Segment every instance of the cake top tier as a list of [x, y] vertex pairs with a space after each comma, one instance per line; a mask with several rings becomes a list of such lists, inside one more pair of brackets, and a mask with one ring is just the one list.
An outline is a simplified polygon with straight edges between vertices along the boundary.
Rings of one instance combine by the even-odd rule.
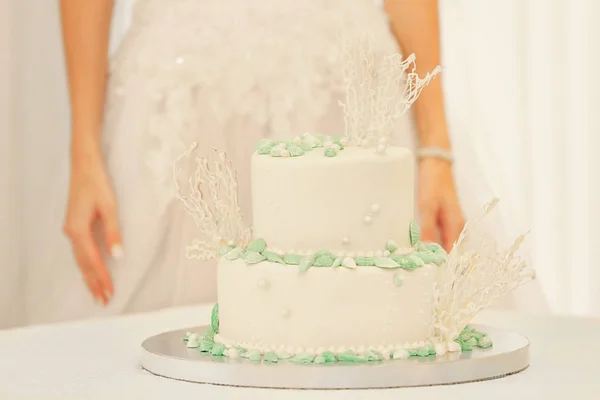
[[[293, 252], [303, 254], [326, 248], [339, 255], [363, 254], [383, 250], [388, 241], [393, 240], [401, 247], [410, 248], [409, 227], [414, 212], [414, 169], [412, 153], [407, 149], [399, 147], [387, 147], [384, 152], [378, 152], [373, 148], [349, 147], [337, 150], [334, 145], [307, 150], [300, 156], [273, 156], [269, 153], [254, 153], [252, 162], [253, 236], [265, 239], [273, 251], [286, 253]], [[337, 156], [326, 156], [327, 150], [333, 148]]]

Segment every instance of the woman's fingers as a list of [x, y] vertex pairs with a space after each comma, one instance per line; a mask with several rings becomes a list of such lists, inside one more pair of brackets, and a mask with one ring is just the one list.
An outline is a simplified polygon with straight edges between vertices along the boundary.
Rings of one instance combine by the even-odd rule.
[[421, 203], [420, 208], [420, 217], [421, 239], [424, 242], [436, 242], [436, 230], [437, 226], [436, 221], [437, 220], [436, 215], [436, 208], [430, 203]]
[[100, 211], [105, 233], [106, 246], [112, 257], [119, 259], [123, 257], [124, 253], [121, 236], [116, 204], [115, 206], [113, 202], [103, 205]]
[[86, 232], [82, 232], [72, 238], [76, 258], [84, 277], [86, 283], [94, 295], [96, 299], [100, 300], [103, 304], [107, 304], [113, 296], [114, 292], [112, 280], [103, 261], [90, 229]]
[[446, 206], [446, 208], [442, 210], [441, 231], [442, 245], [447, 252], [451, 251], [454, 244], [458, 238], [464, 226], [464, 218], [458, 205], [451, 207]]

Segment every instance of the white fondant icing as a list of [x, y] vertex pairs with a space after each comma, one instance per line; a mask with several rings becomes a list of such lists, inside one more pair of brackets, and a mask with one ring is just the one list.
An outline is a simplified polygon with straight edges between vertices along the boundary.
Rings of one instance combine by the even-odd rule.
[[[310, 268], [305, 275], [299, 276], [297, 268], [268, 262], [245, 264], [243, 260], [221, 260], [218, 267], [218, 280], [220, 333], [233, 343], [245, 341], [268, 343], [297, 347], [366, 346], [403, 342], [418, 343], [429, 336], [429, 324], [418, 323], [424, 318], [417, 312], [422, 309], [430, 316], [433, 312], [432, 302], [426, 304], [424, 290], [433, 296], [434, 274], [425, 274], [429, 270], [436, 270], [436, 265], [425, 265], [415, 270], [406, 272], [403, 287], [399, 289], [390, 283], [397, 270], [386, 270], [374, 267], [346, 268]], [[271, 284], [268, 292], [258, 291], [244, 282], [255, 282], [260, 279], [266, 279]], [[291, 314], [288, 308], [282, 307], [281, 303], [294, 304], [293, 317], [286, 318], [283, 324], [281, 318]], [[403, 307], [373, 307], [374, 304], [401, 304]], [[378, 327], [387, 327], [384, 332]], [[355, 321], [360, 317], [360, 325]]]
[[386, 154], [387, 147], [386, 145], [379, 144], [376, 148], [376, 152], [381, 155]]
[[[310, 151], [300, 157], [284, 159], [253, 154], [252, 163], [253, 232], [255, 237], [261, 237], [271, 246], [283, 249], [327, 249], [335, 253], [343, 249], [339, 239], [352, 233], [352, 242], [343, 248], [352, 252], [382, 249], [389, 238], [394, 240], [401, 246], [410, 248], [409, 227], [414, 211], [414, 181], [413, 158], [409, 149], [389, 146], [386, 157], [380, 157], [368, 149], [349, 146], [332, 158], [326, 157], [320, 151]], [[380, 208], [379, 217], [371, 222], [372, 229], [364, 230], [364, 221], [354, 219], [352, 215], [364, 215], [365, 210], [370, 210], [375, 200]], [[368, 196], [361, 194], [365, 187], [369, 187]], [[322, 222], [327, 221], [326, 230]]]
[[371, 207], [371, 211], [374, 213], [378, 213], [380, 210], [380, 206], [377, 204], [373, 204]]
[[368, 215], [364, 217], [364, 222], [367, 224], [371, 224], [372, 222], [372, 217]]
[[348, 237], [344, 237], [342, 240], [343, 245], [344, 244], [348, 244], [349, 243], [349, 239]]

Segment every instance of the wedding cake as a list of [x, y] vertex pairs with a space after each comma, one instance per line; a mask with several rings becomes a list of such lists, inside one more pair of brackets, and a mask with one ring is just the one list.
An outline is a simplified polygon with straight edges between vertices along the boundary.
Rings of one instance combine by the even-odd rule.
[[[191, 193], [183, 193], [178, 185], [179, 196], [207, 239], [194, 241], [187, 249], [189, 257], [203, 259], [218, 256], [218, 301], [212, 312], [211, 327], [205, 332], [189, 332], [184, 339], [188, 347], [211, 355], [274, 363], [283, 360], [305, 364], [339, 362], [372, 362], [413, 357], [429, 357], [493, 346], [490, 337], [467, 326], [476, 312], [534, 276], [522, 260], [514, 255], [524, 237], [519, 237], [511, 248], [499, 254], [485, 239], [481, 248], [473, 247], [469, 232], [480, 220], [469, 221], [449, 255], [437, 243], [423, 243], [414, 216], [414, 159], [409, 149], [388, 145], [393, 120], [408, 108], [438, 71], [421, 78], [408, 71], [406, 88], [399, 87], [398, 80], [414, 62], [414, 55], [404, 60], [396, 54], [385, 60], [377, 71], [370, 70], [376, 63], [356, 56], [359, 52], [346, 50], [347, 101], [344, 105], [346, 132], [341, 137], [306, 133], [286, 140], [263, 140], [257, 144], [251, 163], [252, 227], [246, 225], [238, 204], [236, 174], [226, 154], [217, 151], [214, 162], [205, 157], [197, 158], [197, 168], [190, 181]], [[494, 209], [496, 200], [485, 206], [481, 218]], [[193, 148], [179, 160], [190, 155]]]

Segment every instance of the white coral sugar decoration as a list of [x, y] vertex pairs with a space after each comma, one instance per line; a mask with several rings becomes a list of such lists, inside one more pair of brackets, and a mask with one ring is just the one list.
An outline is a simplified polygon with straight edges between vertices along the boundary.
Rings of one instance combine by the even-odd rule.
[[385, 154], [386, 145], [392, 133], [396, 120], [406, 112], [417, 99], [421, 92], [441, 70], [439, 66], [421, 78], [416, 71], [416, 57], [413, 53], [405, 58], [399, 53], [388, 54], [381, 57], [375, 55], [372, 49], [371, 42], [366, 38], [360, 38], [342, 43], [342, 52], [341, 56], [345, 90], [345, 101], [340, 103], [344, 111], [346, 127], [345, 135], [349, 143], [361, 146], [377, 145], [377, 152]]
[[[190, 148], [177, 159], [173, 167], [173, 174], [178, 197], [182, 202], [186, 210], [193, 218], [199, 231], [203, 237], [194, 239], [192, 243], [186, 247], [186, 254], [188, 258], [204, 260], [213, 258], [217, 255], [219, 247], [226, 244], [247, 244], [251, 237], [251, 230], [244, 222], [243, 216], [238, 201], [238, 185], [235, 171], [230, 160], [224, 152], [213, 149], [212, 157], [197, 157], [191, 160], [192, 154], [198, 146], [195, 142]], [[193, 171], [189, 175], [187, 182], [181, 178], [183, 168], [189, 168]]]
[[479, 311], [492, 305], [515, 289], [535, 278], [535, 272], [527, 267], [524, 260], [516, 254], [526, 235], [520, 235], [508, 249], [497, 251], [496, 241], [488, 235], [480, 238], [473, 233], [478, 224], [494, 209], [499, 200], [495, 199], [484, 207], [482, 214], [473, 220], [468, 221], [449, 255], [445, 264], [441, 266], [435, 292], [435, 313], [431, 340], [438, 343], [452, 343], [472, 319]]

